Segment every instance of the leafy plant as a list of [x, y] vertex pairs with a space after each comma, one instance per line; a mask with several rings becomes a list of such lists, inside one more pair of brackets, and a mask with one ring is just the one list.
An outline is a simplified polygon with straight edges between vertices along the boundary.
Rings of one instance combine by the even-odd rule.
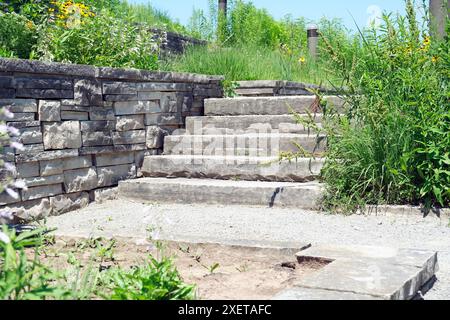
[[102, 282], [108, 292], [102, 294], [106, 299], [121, 300], [182, 300], [193, 299], [195, 287], [184, 283], [170, 258], [164, 257], [158, 261], [150, 255], [149, 259], [144, 266], [136, 266], [127, 271], [118, 268], [112, 269], [103, 275]]
[[13, 13], [0, 13], [0, 56], [7, 57], [15, 56], [15, 57], [28, 59], [36, 42], [36, 27], [33, 22], [20, 15]]

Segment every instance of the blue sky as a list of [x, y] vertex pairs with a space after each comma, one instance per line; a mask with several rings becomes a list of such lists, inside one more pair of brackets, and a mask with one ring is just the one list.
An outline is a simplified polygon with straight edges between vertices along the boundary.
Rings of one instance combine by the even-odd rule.
[[[254, 0], [253, 3], [258, 7], [267, 8], [271, 14], [277, 18], [282, 17], [287, 14], [291, 14], [295, 17], [302, 16], [310, 20], [317, 20], [324, 16], [330, 18], [341, 18], [348, 28], [354, 29], [353, 15], [359, 26], [364, 27], [370, 17], [376, 17], [382, 11], [399, 12], [404, 13], [404, 0], [274, 0]], [[167, 11], [171, 17], [177, 19], [183, 24], [187, 23], [192, 13], [194, 7], [199, 8], [206, 9], [208, 0], [129, 0], [129, 2], [144, 3], [150, 3], [157, 8]]]

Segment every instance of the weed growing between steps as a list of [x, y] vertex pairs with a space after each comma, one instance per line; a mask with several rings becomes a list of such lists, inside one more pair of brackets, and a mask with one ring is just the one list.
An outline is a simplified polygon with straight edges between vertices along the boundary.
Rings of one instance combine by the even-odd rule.
[[450, 205], [450, 130], [449, 73], [450, 61], [448, 36], [442, 41], [431, 37], [421, 29], [411, 2], [407, 0], [407, 13], [405, 17], [384, 16], [382, 26], [379, 30], [361, 33], [361, 44], [349, 50], [345, 45], [328, 42], [326, 48], [336, 69], [340, 72], [347, 90], [341, 93], [351, 106], [342, 117], [330, 106], [326, 107], [322, 132], [328, 135], [327, 161], [321, 175], [327, 190], [323, 206], [329, 210], [348, 213], [363, 207], [367, 204], [408, 204], [442, 207]]

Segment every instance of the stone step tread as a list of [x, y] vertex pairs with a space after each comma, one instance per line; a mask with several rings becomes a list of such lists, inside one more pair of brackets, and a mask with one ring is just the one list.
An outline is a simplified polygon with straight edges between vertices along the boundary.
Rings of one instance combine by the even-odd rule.
[[277, 157], [225, 156], [189, 155], [162, 155], [145, 157], [141, 171], [144, 176], [153, 177], [179, 177], [200, 178], [223, 179], [231, 179], [269, 181], [292, 181], [301, 182], [314, 180], [320, 173], [325, 161], [323, 158], [309, 159], [311, 158], [300, 158], [292, 161], [284, 160], [279, 162]]
[[183, 138], [194, 139], [199, 139], [228, 138], [248, 137], [251, 138], [286, 138], [297, 139], [295, 138], [302, 139], [317, 139], [317, 137], [326, 137], [326, 135], [303, 134], [295, 133], [280, 133], [254, 133], [232, 134], [214, 134], [190, 135], [190, 134], [166, 136], [165, 139], [170, 140], [179, 140]]
[[271, 207], [290, 207], [301, 208], [311, 210], [317, 209], [319, 200], [322, 195], [322, 186], [317, 182], [301, 183], [281, 182], [242, 181], [226, 180], [204, 179], [194, 179], [178, 178], [174, 179], [160, 178], [142, 178], [137, 180], [121, 181], [119, 184], [119, 197], [135, 201], [144, 202], [161, 202], [193, 204], [195, 203], [208, 204], [235, 205], [245, 205]]

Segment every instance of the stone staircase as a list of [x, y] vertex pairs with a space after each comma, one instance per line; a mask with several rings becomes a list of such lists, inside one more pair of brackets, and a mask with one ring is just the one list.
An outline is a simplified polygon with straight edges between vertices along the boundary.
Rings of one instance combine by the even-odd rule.
[[[325, 137], [319, 137], [309, 129], [296, 123], [289, 111], [292, 109], [306, 117], [307, 111], [311, 112], [316, 101], [315, 96], [280, 96], [278, 97], [249, 97], [210, 99], [205, 100], [205, 116], [186, 118], [186, 129], [164, 137], [164, 151], [162, 155], [145, 157], [141, 171], [145, 178], [119, 182], [119, 193], [121, 197], [143, 202], [202, 203], [227, 205], [234, 204], [265, 206], [282, 206], [315, 209], [323, 187], [316, 181], [324, 162]], [[315, 158], [303, 158], [279, 161], [280, 152], [298, 151], [298, 146], [315, 155]], [[342, 100], [334, 96], [325, 98], [339, 109], [343, 104]], [[315, 121], [320, 125], [322, 114], [316, 114]]]

